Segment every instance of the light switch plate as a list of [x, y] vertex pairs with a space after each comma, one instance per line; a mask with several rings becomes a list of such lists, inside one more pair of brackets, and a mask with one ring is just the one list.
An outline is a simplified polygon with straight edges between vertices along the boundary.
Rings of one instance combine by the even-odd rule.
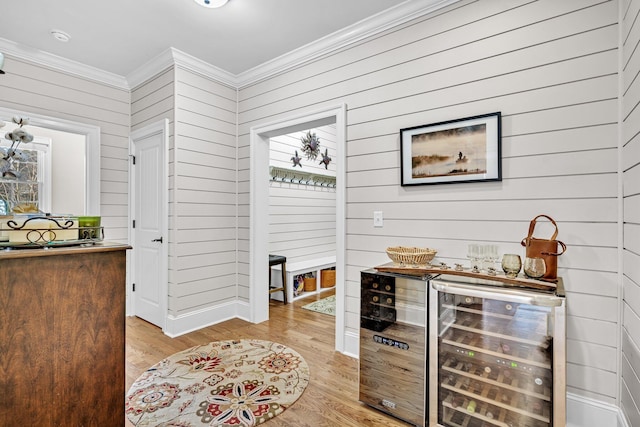
[[374, 227], [383, 227], [383, 212], [381, 211], [374, 211], [373, 214], [373, 223]]

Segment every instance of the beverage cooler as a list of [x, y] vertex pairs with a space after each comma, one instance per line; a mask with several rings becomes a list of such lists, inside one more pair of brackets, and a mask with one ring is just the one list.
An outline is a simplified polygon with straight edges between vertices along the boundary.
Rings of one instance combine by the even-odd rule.
[[540, 291], [502, 285], [498, 283], [443, 275], [429, 282], [429, 420], [428, 426], [503, 427], [563, 427], [566, 421], [565, 322], [565, 301], [561, 279], [556, 291]]
[[359, 400], [373, 407], [417, 426], [424, 426], [427, 415], [426, 407], [427, 391], [427, 317], [426, 310], [427, 300], [428, 276], [420, 277], [410, 277], [388, 273], [380, 273], [374, 270], [361, 271], [361, 290]]

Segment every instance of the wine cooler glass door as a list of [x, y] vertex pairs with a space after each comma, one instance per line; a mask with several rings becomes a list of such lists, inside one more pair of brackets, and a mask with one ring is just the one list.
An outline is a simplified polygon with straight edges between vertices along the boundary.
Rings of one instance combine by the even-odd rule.
[[431, 369], [430, 409], [432, 425], [451, 426], [486, 427], [498, 426], [511, 427], [549, 427], [554, 425], [553, 335], [555, 307], [563, 302], [554, 296], [550, 299], [517, 291], [484, 291], [484, 287], [443, 284], [433, 281], [431, 285], [431, 363], [437, 362]]

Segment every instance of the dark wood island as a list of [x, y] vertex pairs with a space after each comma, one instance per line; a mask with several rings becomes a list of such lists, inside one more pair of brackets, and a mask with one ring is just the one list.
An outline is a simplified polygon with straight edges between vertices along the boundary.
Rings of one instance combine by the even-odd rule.
[[104, 242], [95, 246], [40, 249], [0, 250], [0, 425], [71, 426], [124, 426], [126, 251], [131, 246]]

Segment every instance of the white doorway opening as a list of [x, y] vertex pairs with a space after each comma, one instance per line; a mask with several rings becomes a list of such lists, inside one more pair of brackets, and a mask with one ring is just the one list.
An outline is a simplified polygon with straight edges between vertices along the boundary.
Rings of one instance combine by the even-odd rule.
[[252, 128], [250, 135], [250, 243], [249, 268], [250, 272], [249, 291], [251, 322], [258, 323], [269, 319], [269, 293], [265, 282], [268, 270], [268, 222], [269, 186], [268, 174], [269, 164], [269, 140], [273, 137], [331, 124], [336, 124], [336, 290], [336, 351], [344, 351], [345, 295], [344, 281], [345, 277], [345, 239], [346, 137], [346, 105], [341, 105], [305, 113]]

